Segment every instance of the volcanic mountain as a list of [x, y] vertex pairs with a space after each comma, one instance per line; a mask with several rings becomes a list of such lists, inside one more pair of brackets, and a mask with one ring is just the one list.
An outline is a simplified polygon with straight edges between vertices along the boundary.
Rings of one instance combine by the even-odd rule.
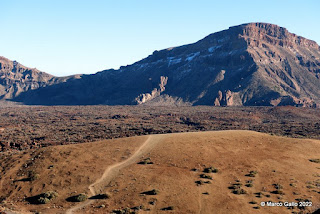
[[39, 71], [35, 68], [29, 68], [20, 64], [16, 61], [10, 61], [9, 59], [0, 56], [0, 98], [3, 100], [10, 100], [15, 98], [19, 96], [23, 92], [36, 90], [36, 89], [63, 82], [71, 78], [75, 78], [78, 76], [60, 77], [55, 77], [47, 73]]
[[[42, 73], [28, 81], [29, 85], [20, 93], [4, 93], [4, 97], [27, 104], [64, 105], [100, 104], [117, 105], [145, 104], [150, 105], [203, 105], [226, 106], [268, 106], [289, 105], [315, 107], [320, 105], [320, 47], [315, 42], [289, 32], [284, 28], [276, 25], [264, 23], [250, 23], [232, 27], [226, 30], [212, 34], [197, 42], [192, 44], [155, 51], [150, 56], [135, 63], [116, 70], [105, 70], [92, 75], [83, 75], [76, 77], [58, 78]], [[7, 81], [8, 77], [4, 77], [1, 83], [2, 87], [8, 88], [17, 82]], [[13, 68], [8, 76], [12, 76], [14, 72]], [[18, 81], [22, 81], [21, 74]]]

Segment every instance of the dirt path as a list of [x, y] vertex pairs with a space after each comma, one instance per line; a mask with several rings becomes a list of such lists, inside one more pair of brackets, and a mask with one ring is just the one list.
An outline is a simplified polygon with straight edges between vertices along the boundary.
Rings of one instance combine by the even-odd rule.
[[[105, 189], [108, 184], [119, 174], [120, 170], [128, 166], [137, 162], [143, 155], [148, 153], [150, 151], [162, 140], [167, 136], [165, 135], [150, 135], [146, 141], [142, 144], [132, 156], [125, 160], [121, 162], [114, 164], [110, 166], [106, 169], [101, 177], [92, 184], [89, 187], [90, 192], [90, 196], [93, 196], [100, 193], [105, 193]], [[85, 207], [93, 203], [96, 200], [88, 200], [68, 209], [65, 214], [71, 214], [76, 211]]]

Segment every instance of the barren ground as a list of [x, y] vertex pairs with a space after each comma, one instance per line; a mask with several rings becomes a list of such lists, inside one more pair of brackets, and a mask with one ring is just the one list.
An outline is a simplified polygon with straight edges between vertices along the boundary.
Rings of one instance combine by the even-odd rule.
[[[2, 201], [1, 206], [9, 208], [20, 213], [65, 213], [69, 208], [80, 207], [71, 213], [109, 213], [114, 210], [141, 206], [139, 213], [285, 213], [300, 212], [309, 213], [320, 207], [320, 187], [320, 165], [309, 159], [319, 159], [320, 141], [308, 139], [298, 139], [274, 136], [250, 131], [218, 131], [216, 132], [182, 133], [162, 135], [157, 135], [123, 138], [83, 144], [57, 146], [12, 153], [3, 153], [0, 157], [1, 168], [0, 195]], [[292, 210], [282, 207], [261, 207], [259, 202], [268, 201], [297, 202], [297, 199], [312, 201], [313, 206], [301, 211], [296, 207]], [[29, 204], [24, 198], [36, 195], [49, 190], [57, 191], [59, 196], [48, 204], [40, 205]], [[83, 192], [88, 194], [107, 193], [112, 196], [108, 199], [89, 199], [85, 202], [68, 202], [65, 198]], [[28, 171], [35, 171], [39, 176], [35, 181], [24, 180]], [[234, 194], [231, 185], [240, 183], [245, 194]], [[219, 171], [215, 173], [203, 173], [203, 169], [210, 166], [216, 167]], [[153, 164], [142, 165], [136, 163], [145, 158], [150, 158]], [[157, 195], [141, 194], [152, 189], [160, 191]], [[198, 185], [194, 182], [201, 180], [212, 182]], [[199, 177], [202, 174], [212, 176], [212, 180]], [[281, 193], [277, 195], [275, 184], [281, 187]], [[248, 176], [249, 171], [257, 171], [253, 178]], [[160, 209], [173, 206], [173, 211], [164, 211]], [[252, 181], [252, 187], [244, 186]], [[250, 204], [253, 200], [256, 204]]]

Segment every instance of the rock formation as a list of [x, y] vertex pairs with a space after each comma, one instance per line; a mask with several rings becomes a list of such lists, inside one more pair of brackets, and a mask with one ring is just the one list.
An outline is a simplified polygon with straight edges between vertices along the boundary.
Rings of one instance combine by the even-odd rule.
[[242, 105], [249, 106], [269, 106], [286, 105], [315, 107], [320, 105], [320, 48], [315, 42], [289, 32], [284, 28], [276, 25], [264, 23], [250, 23], [232, 27], [226, 30], [212, 34], [197, 42], [192, 44], [156, 51], [151, 55], [131, 65], [122, 67], [118, 70], [106, 70], [90, 75], [83, 75], [75, 77], [59, 78], [40, 72], [19, 66], [0, 64], [1, 80], [1, 93], [4, 99], [10, 99], [28, 104], [59, 105], [105, 104], [110, 105], [130, 105], [134, 104], [155, 105], [205, 105], [228, 106]]

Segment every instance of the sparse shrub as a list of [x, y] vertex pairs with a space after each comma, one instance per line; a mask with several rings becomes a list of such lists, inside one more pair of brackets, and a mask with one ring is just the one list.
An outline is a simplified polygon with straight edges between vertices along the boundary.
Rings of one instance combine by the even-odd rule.
[[273, 184], [273, 186], [278, 190], [283, 189], [283, 186], [280, 184], [278, 183]]
[[306, 186], [308, 189], [312, 189], [317, 188], [313, 185], [310, 184]]
[[255, 193], [255, 194], [257, 198], [261, 198], [262, 197], [262, 193], [260, 192], [259, 192]]
[[82, 193], [78, 195], [75, 197], [75, 200], [79, 202], [83, 202], [83, 201], [87, 200], [88, 196], [86, 194]]
[[253, 184], [252, 183], [248, 183], [244, 185], [247, 187], [253, 187]]
[[284, 192], [281, 190], [276, 190], [271, 193], [277, 194], [284, 195]]
[[230, 186], [229, 185], [229, 189], [238, 189], [243, 185], [240, 183], [237, 183], [233, 184]]
[[150, 205], [155, 205], [157, 201], [157, 199], [156, 198], [152, 198], [149, 202]]
[[229, 189], [233, 189], [232, 193], [240, 195], [238, 194], [246, 194], [247, 192], [243, 189], [241, 188], [242, 184], [240, 183], [237, 183], [233, 184], [233, 185], [229, 187]]
[[169, 210], [174, 210], [174, 206], [169, 206], [167, 207], [160, 209], [164, 211]]
[[250, 177], [254, 177], [259, 173], [256, 171], [250, 171], [248, 175], [247, 173], [246, 176]]
[[320, 159], [309, 159], [310, 162], [319, 163], [320, 163]]
[[247, 180], [246, 183], [253, 183], [253, 180]]
[[74, 202], [82, 202], [88, 199], [88, 196], [84, 193], [80, 193], [80, 194], [73, 196], [72, 196], [68, 198], [67, 197], [67, 201]]
[[234, 194], [238, 194], [238, 195], [242, 194], [246, 194], [247, 193], [244, 189], [238, 188], [236, 189], [234, 189], [233, 192]]
[[198, 185], [197, 186], [205, 184], [203, 183], [205, 182], [201, 180], [198, 180], [194, 182]]
[[54, 191], [48, 191], [44, 193], [42, 193], [40, 194], [35, 196], [26, 198], [26, 200], [30, 202], [32, 204], [45, 204], [49, 203], [49, 202], [57, 197], [58, 197], [58, 193]]
[[257, 204], [257, 202], [252, 200], [252, 201], [249, 202], [249, 204]]
[[40, 178], [40, 175], [38, 174], [34, 171], [29, 171], [28, 174], [28, 180], [30, 181], [34, 181]]
[[112, 214], [136, 214], [136, 211], [134, 211], [127, 207], [127, 208], [120, 209], [116, 209], [112, 211]]
[[133, 210], [141, 210], [145, 208], [143, 205], [139, 205], [141, 206], [137, 206], [130, 208]]
[[157, 195], [161, 192], [159, 190], [153, 189], [152, 190], [143, 192], [140, 194], [151, 195]]
[[203, 172], [206, 173], [217, 173], [218, 171], [218, 169], [211, 166], [209, 167], [204, 169]]
[[50, 202], [50, 199], [49, 199], [45, 197], [41, 197], [37, 199], [37, 202], [40, 204], [46, 204]]
[[54, 198], [58, 197], [58, 193], [54, 191], [48, 191], [43, 194], [44, 197], [49, 199], [50, 200], [54, 199]]
[[200, 178], [208, 179], [212, 180], [212, 176], [204, 174], [200, 174]]
[[141, 161], [137, 163], [139, 164], [144, 165], [150, 164], [154, 164], [153, 163], [150, 158], [146, 158]]

